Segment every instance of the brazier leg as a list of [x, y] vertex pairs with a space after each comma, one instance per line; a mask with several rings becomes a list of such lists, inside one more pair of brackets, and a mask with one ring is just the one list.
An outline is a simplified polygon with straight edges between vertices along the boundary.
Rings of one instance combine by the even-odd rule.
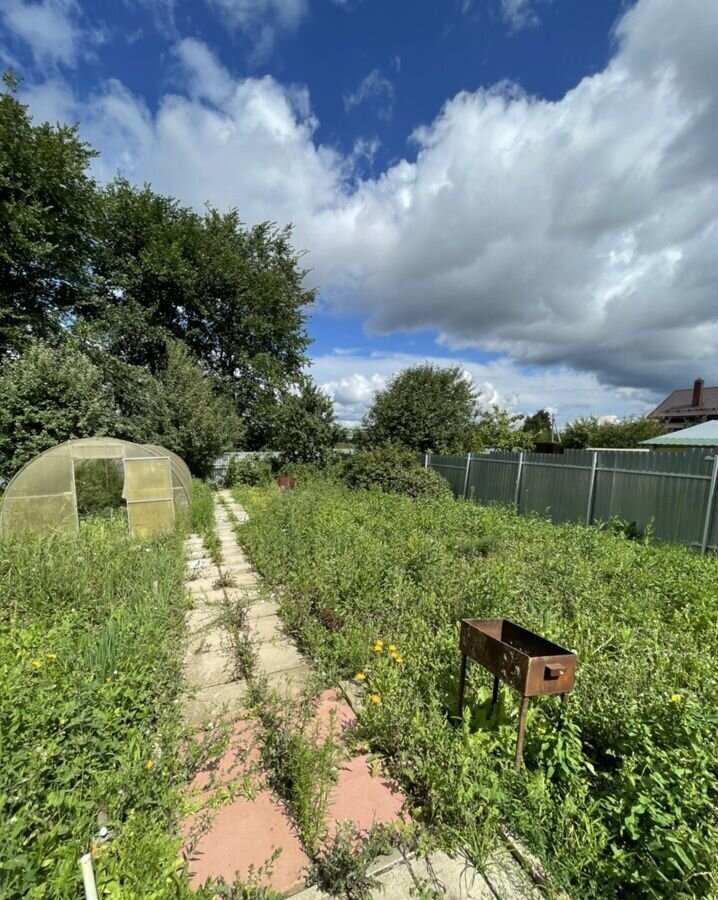
[[458, 698], [457, 713], [458, 717], [461, 718], [463, 710], [467, 661], [467, 656], [463, 653], [460, 672]]
[[523, 753], [527, 714], [528, 710], [529, 700], [528, 696], [523, 696], [521, 700], [519, 715], [518, 731], [516, 748], [515, 763], [515, 770], [520, 769]]
[[491, 703], [491, 711], [492, 713], [498, 701], [500, 683], [498, 675], [494, 675], [493, 684], [492, 696]]

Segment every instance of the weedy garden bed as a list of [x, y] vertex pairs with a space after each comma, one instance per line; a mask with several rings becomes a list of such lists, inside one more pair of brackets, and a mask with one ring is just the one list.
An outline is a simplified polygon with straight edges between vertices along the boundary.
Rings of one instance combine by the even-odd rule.
[[[99, 892], [106, 897], [176, 898], [190, 895], [178, 859], [179, 841], [172, 836], [180, 786], [185, 783], [192, 756], [180, 752], [182, 737], [178, 696], [181, 689], [181, 651], [185, 610], [183, 532], [147, 540], [130, 536], [121, 518], [87, 520], [77, 534], [21, 535], [0, 540], [0, 879], [0, 897], [9, 898], [73, 898], [81, 897], [80, 854], [92, 849]], [[104, 825], [111, 840], [102, 843], [97, 834]]]
[[[486, 859], [501, 823], [509, 824], [544, 862], [556, 888], [565, 888], [576, 897], [698, 897], [715, 895], [718, 871], [718, 722], [715, 703], [718, 644], [718, 562], [678, 547], [655, 547], [579, 525], [557, 527], [539, 518], [518, 518], [509, 510], [441, 499], [418, 500], [378, 492], [352, 491], [318, 479], [284, 496], [272, 488], [237, 488], [238, 497], [251, 514], [241, 537], [268, 583], [281, 588], [282, 616], [295, 636], [332, 681], [356, 677], [369, 688], [361, 726], [374, 748], [383, 753], [436, 840], [447, 848], [464, 847], [479, 864]], [[462, 617], [506, 617], [578, 652], [579, 665], [575, 691], [565, 711], [555, 699], [537, 700], [531, 708], [522, 770], [513, 771], [517, 701], [507, 690], [494, 714], [489, 716], [490, 678], [477, 667], [470, 667], [463, 720], [454, 717], [459, 666], [458, 623]]]

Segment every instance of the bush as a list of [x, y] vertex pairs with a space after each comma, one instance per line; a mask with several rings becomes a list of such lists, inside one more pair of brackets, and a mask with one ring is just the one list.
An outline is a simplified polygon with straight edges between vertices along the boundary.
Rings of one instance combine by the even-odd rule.
[[396, 446], [391, 445], [379, 448], [360, 451], [348, 459], [344, 466], [343, 481], [347, 487], [357, 490], [366, 490], [377, 489], [384, 492], [405, 494], [412, 497], [440, 497], [450, 493], [448, 482], [435, 471], [423, 468], [419, 463], [414, 453]]
[[246, 457], [242, 458], [232, 457], [229, 462], [225, 478], [225, 486], [230, 488], [238, 485], [257, 486], [268, 484], [273, 478], [273, 468], [271, 459], [264, 457]]

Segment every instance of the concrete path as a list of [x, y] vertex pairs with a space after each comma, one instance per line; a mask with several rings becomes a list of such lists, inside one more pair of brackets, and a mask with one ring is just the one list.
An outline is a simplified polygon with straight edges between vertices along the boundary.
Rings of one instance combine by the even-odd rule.
[[[323, 900], [328, 896], [315, 887], [303, 888], [310, 861], [286, 808], [271, 790], [261, 768], [257, 721], [243, 717], [241, 702], [248, 692], [248, 684], [237, 675], [230, 637], [222, 622], [222, 611], [241, 598], [248, 604], [247, 621], [255, 658], [251, 677], [266, 676], [268, 685], [282, 695], [292, 697], [302, 689], [311, 674], [311, 666], [282, 631], [276, 602], [260, 597], [259, 578], [235, 538], [232, 519], [246, 521], [246, 513], [227, 491], [220, 491], [216, 505], [216, 520], [223, 560], [218, 567], [205, 557], [200, 536], [193, 535], [186, 541], [190, 579], [186, 585], [196, 602], [188, 618], [188, 643], [185, 661], [186, 679], [195, 692], [187, 700], [184, 711], [187, 722], [196, 726], [223, 717], [234, 722], [231, 742], [221, 758], [210, 761], [197, 775], [189, 789], [195, 809], [183, 822], [184, 852], [189, 865], [191, 886], [198, 888], [210, 877], [222, 877], [231, 884], [236, 875], [256, 885], [269, 887], [302, 900]], [[542, 896], [507, 852], [497, 859], [493, 874], [481, 875], [467, 861], [436, 853], [428, 860], [407, 860], [397, 855], [378, 862], [375, 868], [378, 886], [372, 896], [389, 900], [409, 897], [418, 887], [431, 885], [441, 896], [457, 900], [511, 899]], [[377, 824], [401, 821], [404, 799], [396, 786], [373, 767], [368, 756], [352, 757], [345, 752], [331, 795], [325, 822], [328, 838], [343, 821], [349, 821], [360, 831]], [[355, 713], [338, 691], [329, 689], [319, 697], [314, 722], [319, 736], [333, 723], [339, 723], [338, 742], [355, 721]], [[218, 791], [230, 796], [217, 803]]]

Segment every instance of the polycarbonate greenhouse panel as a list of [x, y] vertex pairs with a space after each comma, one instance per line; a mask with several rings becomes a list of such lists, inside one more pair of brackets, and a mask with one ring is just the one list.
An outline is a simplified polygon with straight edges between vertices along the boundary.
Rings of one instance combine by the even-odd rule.
[[127, 505], [130, 530], [134, 533], [143, 534], [154, 532], [169, 532], [174, 529], [175, 515], [170, 458], [149, 457], [125, 459], [125, 497]]

